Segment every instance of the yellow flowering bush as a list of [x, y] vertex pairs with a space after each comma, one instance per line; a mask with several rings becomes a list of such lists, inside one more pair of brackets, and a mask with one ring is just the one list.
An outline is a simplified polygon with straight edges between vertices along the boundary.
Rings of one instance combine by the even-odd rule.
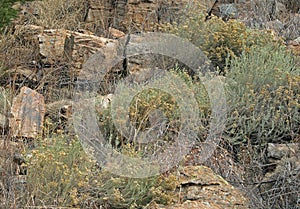
[[[35, 206], [68, 207], [73, 207], [88, 208], [93, 207], [118, 208], [140, 208], [154, 201], [158, 203], [165, 204], [170, 203], [173, 199], [177, 183], [177, 178], [171, 173], [166, 180], [162, 175], [158, 176], [141, 179], [127, 178], [118, 176], [100, 168], [95, 161], [89, 158], [82, 148], [79, 141], [63, 135], [55, 135], [54, 137], [42, 139], [34, 150], [27, 150], [26, 168], [27, 174], [26, 185], [26, 189], [18, 204], [24, 206], [31, 207]], [[122, 153], [132, 157], [138, 157], [138, 152], [131, 145], [126, 145]]]
[[81, 200], [79, 196], [79, 188], [85, 187], [87, 185], [91, 168], [93, 167], [94, 163], [84, 152], [78, 140], [70, 139], [62, 135], [58, 135], [54, 137], [42, 139], [36, 149], [28, 151], [27, 168], [27, 193], [23, 200], [25, 205], [32, 206], [50, 205], [61, 206], [76, 206]]
[[[159, 114], [164, 114], [167, 124], [167, 130], [165, 130], [163, 137], [165, 141], [169, 141], [173, 139], [175, 133], [176, 135], [180, 129], [180, 125], [181, 113], [178, 104], [173, 96], [162, 90], [153, 88], [149, 88], [138, 93], [131, 101], [129, 111], [129, 116], [131, 124], [136, 130], [138, 132], [153, 129], [161, 124], [151, 124], [151, 117], [158, 113], [155, 111], [160, 111]], [[193, 78], [183, 69], [176, 67], [170, 70], [172, 74], [183, 81], [187, 86], [189, 88], [190, 94], [194, 96], [198, 106], [199, 114], [202, 124], [208, 124], [210, 112], [210, 103], [208, 95], [204, 86], [199, 79]], [[128, 142], [116, 128], [113, 123], [110, 110], [103, 110], [99, 116], [99, 126], [104, 136], [110, 144], [111, 144], [116, 148], [122, 146]], [[208, 130], [202, 126], [197, 130], [199, 138], [204, 138]], [[119, 123], [123, 123], [126, 121], [116, 121]], [[173, 88], [179, 88], [176, 86], [172, 87]], [[163, 121], [159, 121], [158, 123]]]
[[99, 173], [98, 177], [94, 176], [91, 180], [90, 186], [85, 192], [89, 193], [89, 198], [82, 207], [87, 207], [92, 204], [99, 206], [103, 206], [107, 208], [120, 208], [124, 209], [133, 208], [142, 208], [151, 202], [155, 202], [161, 204], [170, 204], [173, 200], [176, 194], [175, 192], [178, 181], [176, 176], [170, 173], [167, 177], [162, 175], [153, 177], [139, 179], [122, 177], [117, 176], [105, 171]]
[[184, 18], [177, 24], [170, 25], [163, 25], [161, 30], [166, 31], [187, 39], [204, 51], [208, 57], [213, 63], [216, 66], [223, 72], [225, 67], [226, 59], [235, 57], [241, 55], [243, 51], [249, 51], [252, 46], [263, 46], [268, 43], [279, 44], [283, 44], [282, 40], [275, 37], [272, 31], [248, 29], [242, 22], [233, 19], [225, 22], [220, 18], [214, 17], [207, 21], [205, 19], [206, 13], [201, 9], [201, 5], [196, 5], [191, 8]]

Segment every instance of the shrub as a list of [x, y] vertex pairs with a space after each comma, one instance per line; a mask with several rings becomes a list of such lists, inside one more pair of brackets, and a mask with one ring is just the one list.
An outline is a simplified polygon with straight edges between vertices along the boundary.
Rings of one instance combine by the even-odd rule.
[[300, 93], [299, 89], [300, 73], [300, 69], [296, 66], [293, 56], [282, 47], [275, 47], [271, 45], [267, 45], [263, 47], [253, 46], [248, 53], [243, 53], [241, 57], [233, 59], [230, 64], [230, 70], [227, 76], [227, 83], [228, 102], [230, 109], [228, 116], [228, 128], [227, 133], [234, 144], [248, 141], [253, 144], [263, 145], [269, 142], [281, 143], [295, 140], [299, 135], [299, 109], [300, 105], [299, 101]]
[[[172, 201], [177, 180], [172, 174], [166, 179], [161, 176], [139, 179], [121, 177], [100, 169], [97, 165], [95, 161], [89, 158], [82, 148], [79, 141], [63, 135], [57, 135], [50, 138], [46, 138], [39, 142], [35, 149], [26, 151], [27, 158], [26, 161], [27, 181], [26, 188], [19, 197], [18, 204], [24, 206], [37, 206], [80, 207], [86, 208], [94, 206], [101, 207], [106, 206], [110, 208], [140, 208], [154, 201], [162, 204], [166, 204]], [[127, 155], [136, 157], [138, 153], [132, 146], [128, 145], [123, 149], [122, 153]]]
[[27, 191], [23, 199], [23, 204], [27, 206], [40, 206], [44, 205], [67, 206], [77, 205], [81, 200], [78, 193], [79, 188], [83, 187], [87, 184], [90, 171], [94, 163], [91, 159], [89, 159], [81, 147], [80, 141], [69, 139], [62, 135], [58, 135], [51, 138], [46, 138], [39, 142], [37, 148], [31, 151], [28, 151], [27, 168]]
[[[106, 138], [108, 142], [116, 147], [127, 143], [128, 142], [134, 142], [134, 137], [139, 134], [140, 131], [151, 130], [162, 126], [162, 122], [158, 117], [158, 121], [155, 121], [155, 115], [159, 114], [160, 117], [164, 113], [164, 119], [167, 123], [162, 138], [166, 141], [171, 141], [180, 129], [180, 121], [181, 117], [179, 107], [173, 96], [159, 89], [150, 88], [138, 93], [133, 99], [130, 104], [129, 112], [129, 116], [131, 124], [136, 130], [130, 137], [133, 137], [129, 139], [124, 138], [115, 127], [111, 117], [111, 112], [107, 110], [100, 112], [99, 119], [99, 126], [103, 134]], [[199, 80], [192, 78], [184, 69], [176, 68], [169, 70], [173, 75], [182, 80], [186, 84], [190, 91], [190, 94], [194, 96], [198, 106], [199, 114], [202, 124], [196, 131], [198, 135], [199, 140], [201, 140], [206, 136], [208, 129], [204, 126], [208, 124], [210, 111], [210, 107], [208, 95], [204, 86]], [[171, 86], [170, 88], [178, 89], [178, 86]], [[116, 121], [121, 124], [125, 121]], [[122, 96], [126, 98], [128, 96], [124, 95]]]
[[[298, 142], [300, 134], [299, 125], [300, 91], [299, 87], [300, 79], [300, 68], [296, 64], [295, 58], [283, 47], [268, 44], [265, 46], [253, 46], [248, 52], [244, 52], [241, 57], [232, 59], [230, 65], [230, 70], [227, 75], [225, 86], [227, 94], [227, 99], [228, 109], [226, 130], [224, 136], [231, 142], [236, 160], [243, 165], [245, 173], [242, 178], [246, 180], [249, 193], [249, 197], [254, 208], [297, 208], [295, 198], [298, 194], [293, 192], [297, 186], [298, 182], [289, 183], [291, 179], [296, 179], [288, 169], [279, 176], [274, 178], [274, 182], [262, 181], [270, 163], [265, 159], [267, 143], [271, 142], [276, 143], [280, 143]], [[263, 190], [264, 186], [270, 184], [275, 186]], [[261, 182], [261, 187], [256, 190], [257, 182]], [[239, 186], [244, 186], [244, 182]]]
[[17, 12], [16, 10], [12, 8], [13, 4], [14, 3], [18, 1], [19, 0], [2, 0], [0, 3], [0, 30], [1, 30], [7, 25], [8, 25], [11, 20], [17, 16]]
[[159, 204], [170, 204], [173, 200], [177, 183], [177, 179], [174, 175], [170, 173], [167, 177], [162, 175], [158, 176], [140, 179], [120, 177], [104, 171], [99, 174], [97, 178], [92, 179], [90, 186], [87, 190], [82, 190], [83, 193], [88, 194], [90, 198], [83, 202], [82, 206], [85, 207], [92, 205], [103, 206], [106, 208], [120, 208], [124, 209], [131, 208], [143, 208], [151, 202], [155, 202]]
[[186, 38], [205, 52], [208, 57], [213, 63], [214, 65], [218, 67], [223, 71], [225, 67], [227, 58], [233, 58], [241, 55], [243, 51], [248, 51], [253, 46], [263, 46], [268, 43], [270, 44], [279, 42], [282, 43], [282, 41], [275, 38], [271, 31], [268, 31], [249, 29], [241, 22], [237, 20], [230, 20], [226, 22], [216, 16], [206, 22], [205, 17], [206, 15], [198, 4], [194, 6], [191, 8], [183, 19], [177, 24], [162, 26], [164, 31], [168, 31], [181, 37]]

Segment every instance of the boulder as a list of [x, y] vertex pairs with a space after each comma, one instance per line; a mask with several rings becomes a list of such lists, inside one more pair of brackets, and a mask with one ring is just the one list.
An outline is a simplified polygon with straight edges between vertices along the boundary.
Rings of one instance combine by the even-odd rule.
[[44, 120], [45, 110], [45, 106], [44, 97], [36, 91], [24, 86], [21, 89], [19, 94], [13, 100], [11, 111], [11, 116], [9, 119], [9, 125], [12, 136], [17, 137], [21, 137], [34, 138], [38, 136], [38, 135], [42, 133], [42, 128]]
[[[79, 31], [81, 32], [76, 32], [63, 29], [51, 29], [49, 30], [42, 30], [38, 36], [39, 42], [39, 52], [43, 58], [43, 62], [53, 64], [59, 60], [71, 61], [72, 65], [77, 69], [81, 69], [83, 63], [93, 54], [110, 42], [114, 42], [114, 40], [96, 36], [89, 32], [84, 30]], [[121, 36], [121, 34], [114, 31], [114, 36]]]
[[286, 175], [287, 168], [286, 167], [287, 163], [289, 165], [288, 168], [290, 169], [290, 173], [296, 174], [297, 172], [299, 176], [300, 168], [300, 157], [299, 153], [300, 149], [300, 144], [298, 143], [280, 144], [268, 143], [266, 157], [267, 155], [267, 162], [269, 166], [267, 170], [266, 177], [266, 179], [270, 179], [276, 176], [279, 176]]
[[203, 166], [187, 166], [179, 169], [179, 176], [177, 196], [176, 203], [171, 205], [166, 206], [156, 205], [149, 208], [155, 209], [199, 209], [197, 208], [206, 209], [229, 209], [233, 208], [244, 209], [249, 208], [247, 199], [242, 192], [235, 188], [227, 182], [221, 177], [215, 174], [210, 168]]
[[[281, 144], [277, 144], [269, 143], [267, 149], [267, 172], [262, 180], [259, 185], [260, 190], [263, 197], [268, 199], [274, 201], [273, 204], [277, 206], [277, 208], [293, 208], [298, 208], [299, 204], [299, 198], [300, 176], [300, 154], [299, 156], [300, 145], [299, 143]], [[279, 192], [281, 194], [279, 199], [278, 196]]]

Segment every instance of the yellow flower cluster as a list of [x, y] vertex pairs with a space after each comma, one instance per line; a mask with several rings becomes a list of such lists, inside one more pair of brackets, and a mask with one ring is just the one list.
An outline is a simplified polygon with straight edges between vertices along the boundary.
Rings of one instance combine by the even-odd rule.
[[87, 187], [91, 169], [94, 164], [92, 160], [87, 157], [80, 144], [78, 141], [68, 139], [62, 135], [56, 136], [45, 140], [41, 140], [38, 148], [31, 151], [29, 150], [26, 152], [30, 152], [30, 156], [27, 160], [27, 179], [30, 196], [35, 197], [35, 204], [44, 204], [64, 206], [68, 206], [77, 205], [80, 200], [78, 193], [79, 188]]

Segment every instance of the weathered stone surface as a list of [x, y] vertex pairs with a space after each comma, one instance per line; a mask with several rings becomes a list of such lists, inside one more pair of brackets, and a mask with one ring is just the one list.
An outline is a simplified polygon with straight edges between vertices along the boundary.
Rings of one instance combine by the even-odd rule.
[[275, 20], [266, 22], [265, 25], [265, 26], [267, 29], [271, 29], [278, 33], [280, 31], [284, 28], [284, 24], [280, 21], [277, 19]]
[[300, 56], [300, 37], [298, 37], [298, 38], [292, 41], [289, 41], [288, 44], [288, 48], [290, 48], [295, 54]]
[[266, 173], [266, 178], [270, 180], [272, 178], [277, 177], [282, 175], [286, 175], [287, 167], [286, 168], [287, 163], [290, 170], [290, 172], [296, 174], [300, 175], [300, 151], [300, 143], [280, 144], [268, 143], [267, 152], [267, 159], [269, 166], [269, 172]]
[[40, 54], [44, 57], [45, 57], [46, 61], [52, 63], [59, 59], [63, 58], [64, 54], [64, 49], [66, 37], [67, 35], [66, 30], [62, 29], [58, 30], [44, 30], [41, 32], [43, 33], [38, 35], [39, 41], [40, 50]]
[[115, 40], [105, 38], [96, 36], [94, 35], [84, 34], [77, 32], [72, 32], [68, 31], [68, 39], [66, 45], [66, 50], [71, 57], [73, 65], [77, 68], [81, 68], [83, 63], [93, 54], [95, 53], [101, 48], [105, 46], [110, 43], [115, 42]]
[[[42, 30], [38, 36], [39, 42], [39, 52], [43, 57], [44, 62], [52, 64], [60, 60], [70, 61], [76, 69], [80, 69], [85, 61], [93, 54], [110, 42], [113, 42], [114, 40], [101, 37], [93, 35], [89, 32], [84, 30], [77, 32], [61, 29], [52, 29], [50, 30]], [[121, 32], [117, 34], [117, 31], [113, 31], [115, 36], [121, 36]]]
[[86, 20], [86, 22], [95, 22], [101, 19], [105, 23], [115, 28], [125, 32], [144, 31], [151, 31], [155, 30], [155, 24], [165, 22], [171, 22], [177, 19], [181, 15], [174, 13], [179, 11], [185, 7], [189, 1], [185, 0], [168, 1], [160, 0], [120, 0], [111, 2], [104, 0], [94, 1], [96, 0], [89, 0], [89, 8]]
[[300, 147], [299, 147], [300, 145], [296, 143], [292, 144], [280, 144], [268, 143], [267, 154], [268, 159], [273, 161], [276, 160], [280, 160], [284, 157], [290, 157], [295, 156], [298, 152], [299, 154]]
[[0, 113], [0, 130], [1, 130], [5, 128], [6, 120], [6, 116], [5, 115]]
[[18, 137], [24, 137], [33, 138], [42, 132], [42, 126], [44, 121], [45, 109], [44, 97], [40, 94], [33, 90], [27, 87], [22, 87], [19, 95], [14, 98], [13, 103], [11, 109], [11, 117], [9, 120], [9, 126], [13, 136]]
[[114, 28], [110, 27], [108, 33], [109, 31], [110, 36], [112, 36], [114, 38], [120, 38], [125, 36], [125, 33], [121, 31]]
[[8, 98], [9, 98], [8, 94], [5, 90], [5, 89], [0, 87], [0, 131], [2, 131], [6, 128], [5, 126], [7, 125], [6, 121], [7, 123], [7, 118], [6, 116], [10, 108], [8, 105]]
[[278, 193], [281, 193], [281, 201], [287, 201], [283, 203], [289, 205], [292, 207], [299, 204], [299, 197], [300, 175], [300, 157], [299, 153], [300, 149], [300, 143], [282, 144], [277, 144], [269, 143], [267, 150], [267, 166], [268, 164], [267, 172], [261, 182], [260, 186], [260, 190], [263, 196], [267, 198], [271, 198], [278, 195]]
[[157, 205], [150, 208], [163, 209], [199, 209], [197, 208], [206, 209], [230, 209], [235, 208], [244, 209], [248, 208], [248, 201], [241, 192], [232, 186], [221, 177], [213, 173], [213, 172], [210, 168], [203, 166], [186, 166], [181, 169], [180, 172], [178, 189], [179, 195], [179, 199], [175, 201], [180, 203], [167, 206], [159, 206]]

